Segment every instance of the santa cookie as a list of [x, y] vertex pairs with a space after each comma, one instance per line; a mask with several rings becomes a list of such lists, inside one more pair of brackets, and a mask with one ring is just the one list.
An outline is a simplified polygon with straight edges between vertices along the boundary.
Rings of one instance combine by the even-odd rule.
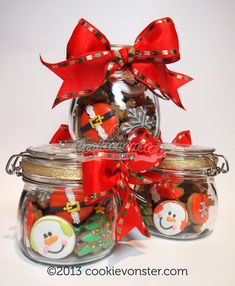
[[205, 223], [208, 219], [209, 215], [208, 211], [209, 207], [209, 203], [208, 196], [204, 194], [198, 193], [193, 193], [189, 198], [187, 204], [187, 208], [189, 215], [190, 218], [193, 223], [201, 225]]
[[116, 129], [118, 125], [118, 120], [115, 114], [115, 112], [111, 107], [110, 105], [103, 103], [96, 103], [98, 104], [91, 105], [87, 105], [81, 117], [80, 124], [80, 129], [83, 135], [90, 140], [95, 142], [108, 139], [111, 135], [112, 136]]
[[66, 188], [62, 188], [55, 191], [51, 194], [49, 206], [48, 213], [57, 215], [64, 218], [68, 221], [73, 224], [78, 224], [90, 216], [92, 212], [94, 207], [92, 206], [88, 206], [84, 204], [84, 196], [83, 189], [81, 188], [72, 188], [68, 187]]
[[72, 253], [74, 249], [76, 241], [75, 234], [72, 225], [65, 220], [59, 217], [55, 216], [45, 216], [36, 221], [36, 222], [33, 226], [30, 235], [30, 244], [33, 250], [43, 256], [48, 258], [55, 259], [60, 259], [65, 257]]
[[155, 208], [153, 218], [154, 224], [156, 228], [160, 233], [171, 236], [175, 235], [183, 231], [186, 226], [188, 221], [188, 217], [186, 209], [183, 204], [177, 201], [172, 200], [168, 200], [161, 203]]

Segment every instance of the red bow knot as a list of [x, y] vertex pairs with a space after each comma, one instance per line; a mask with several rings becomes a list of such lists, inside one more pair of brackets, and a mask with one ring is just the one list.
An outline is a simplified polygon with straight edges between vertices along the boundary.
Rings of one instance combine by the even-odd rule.
[[137, 79], [153, 90], [157, 89], [181, 108], [183, 108], [177, 89], [186, 83], [192, 80], [192, 78], [169, 70], [165, 65], [171, 63], [178, 61], [180, 57], [177, 35], [173, 21], [169, 18], [164, 18], [152, 22], [142, 31], [136, 39], [133, 46], [123, 48], [119, 50], [111, 50], [111, 46], [107, 38], [95, 27], [86, 20], [81, 19], [75, 28], [69, 41], [67, 47], [67, 60], [53, 64], [47, 63], [41, 59], [42, 63], [62, 79], [63, 83], [58, 93], [55, 101], [53, 107], [65, 100], [88, 95], [93, 93], [117, 70], [121, 68], [129, 70]]
[[[149, 184], [158, 180], [159, 176], [152, 172], [151, 169], [158, 165], [165, 155], [148, 131], [143, 128], [139, 128], [131, 134], [128, 139], [130, 144], [128, 150], [124, 153], [120, 154], [106, 150], [102, 151], [90, 151], [84, 154], [85, 159], [82, 165], [83, 175], [83, 185], [85, 196], [85, 202], [88, 204], [94, 203], [104, 198], [118, 194], [123, 202], [116, 221], [115, 230], [116, 239], [119, 240], [135, 227], [137, 227], [142, 234], [146, 236], [150, 236], [148, 230], [143, 221], [132, 185], [136, 185]], [[155, 148], [154, 148], [149, 152], [144, 151], [133, 150], [136, 142], [143, 145], [153, 142]]]

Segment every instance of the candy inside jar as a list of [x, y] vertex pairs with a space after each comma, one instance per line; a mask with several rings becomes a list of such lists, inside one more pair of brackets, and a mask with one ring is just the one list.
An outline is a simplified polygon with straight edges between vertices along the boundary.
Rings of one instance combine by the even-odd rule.
[[77, 141], [82, 138], [89, 142], [116, 141], [116, 142], [123, 141], [129, 133], [130, 133], [136, 128], [143, 127], [150, 131], [156, 138], [159, 133], [160, 116], [159, 111], [159, 103], [156, 95], [147, 88], [144, 84], [137, 80], [131, 72], [126, 69], [120, 69], [108, 77], [104, 84], [92, 94], [87, 96], [82, 96], [72, 100], [70, 111], [70, 130], [73, 140]]
[[87, 204], [83, 189], [83, 181], [81, 169], [82, 155], [76, 147], [72, 144], [53, 144], [34, 147], [29, 147], [27, 151], [11, 158], [7, 166], [7, 173], [12, 174], [23, 175], [24, 187], [19, 204], [18, 213], [18, 229], [17, 233], [19, 246], [24, 254], [30, 259], [36, 262], [52, 265], [72, 265], [88, 263], [102, 258], [109, 254], [115, 246], [114, 223], [117, 217], [118, 209], [118, 200], [114, 197], [105, 197], [94, 203]]
[[[141, 187], [138, 191], [145, 199], [145, 201], [139, 201], [143, 218], [151, 233], [157, 236], [175, 239], [192, 239], [205, 236], [212, 232], [216, 221], [218, 200], [216, 188], [214, 180], [214, 176], [222, 172], [224, 173], [228, 171], [228, 163], [224, 157], [219, 155], [214, 154], [215, 149], [195, 146], [191, 145], [187, 146], [171, 144], [162, 144], [162, 147], [165, 151], [167, 155], [161, 164], [157, 167], [156, 171], [159, 175], [159, 182], [147, 186]], [[224, 162], [219, 166], [221, 156]]]

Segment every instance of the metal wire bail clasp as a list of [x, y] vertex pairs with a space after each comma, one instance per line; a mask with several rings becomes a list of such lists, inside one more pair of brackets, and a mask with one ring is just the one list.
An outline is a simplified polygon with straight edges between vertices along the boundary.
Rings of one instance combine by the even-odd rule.
[[26, 152], [22, 152], [22, 153], [17, 154], [10, 157], [6, 165], [5, 170], [7, 174], [11, 175], [16, 174], [17, 176], [21, 176], [22, 174], [21, 170], [22, 170], [21, 164], [20, 163], [22, 158], [27, 154]]
[[227, 158], [225, 156], [217, 154], [213, 154], [213, 159], [210, 160], [213, 162], [214, 168], [211, 168], [207, 170], [207, 175], [209, 176], [213, 176], [217, 175], [221, 173], [227, 173], [229, 170], [229, 164]]

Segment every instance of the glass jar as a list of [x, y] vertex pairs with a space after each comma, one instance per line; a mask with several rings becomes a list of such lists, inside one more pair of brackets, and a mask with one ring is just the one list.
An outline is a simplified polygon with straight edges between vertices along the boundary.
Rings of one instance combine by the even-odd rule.
[[30, 147], [25, 152], [11, 157], [6, 167], [6, 173], [20, 175], [25, 183], [19, 204], [18, 213], [18, 229], [17, 233], [19, 246], [24, 254], [33, 261], [45, 264], [56, 265], [74, 265], [88, 263], [103, 258], [111, 252], [115, 244], [114, 231], [114, 224], [117, 214], [117, 203], [116, 198], [106, 198], [101, 200], [97, 203], [88, 205], [84, 203], [84, 197], [82, 181], [82, 172], [81, 168], [82, 156], [73, 144], [53, 144], [44, 146]]
[[[142, 83], [135, 78], [134, 75], [127, 70], [123, 69], [119, 69], [115, 73], [108, 76], [102, 87], [97, 90], [94, 94], [77, 98], [72, 100], [70, 110], [70, 122], [69, 129], [73, 140], [84, 139], [89, 142], [93, 142], [112, 141], [117, 142], [124, 141], [127, 135], [136, 128], [143, 127], [147, 129], [156, 137], [159, 135], [160, 113], [157, 95], [154, 91], [149, 89]], [[111, 49], [115, 50], [130, 46], [117, 45], [113, 45]]]
[[145, 200], [139, 201], [142, 215], [147, 226], [152, 234], [160, 237], [176, 239], [192, 239], [206, 236], [213, 231], [217, 213], [217, 193], [214, 178], [218, 173], [226, 173], [229, 169], [227, 160], [222, 156], [214, 153], [215, 149], [196, 146], [192, 145], [188, 146], [172, 144], [162, 144], [162, 148], [166, 153], [166, 157], [155, 171], [159, 176], [159, 182], [151, 185], [140, 188], [139, 192]]

